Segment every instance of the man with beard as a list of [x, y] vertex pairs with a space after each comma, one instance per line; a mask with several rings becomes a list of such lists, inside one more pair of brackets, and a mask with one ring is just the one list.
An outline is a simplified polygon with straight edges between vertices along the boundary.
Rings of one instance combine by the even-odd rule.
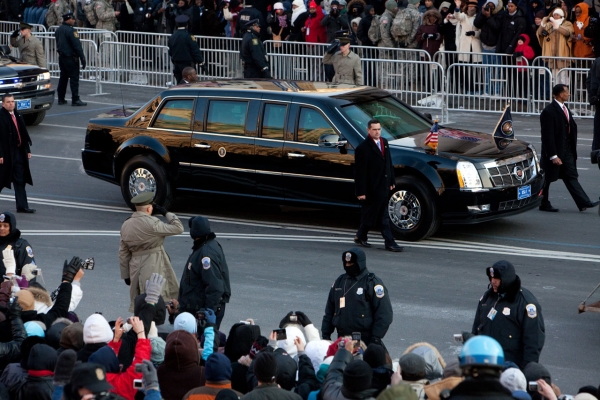
[[[322, 323], [322, 335], [324, 340], [331, 340], [331, 336], [334, 330], [337, 330], [338, 337], [348, 336], [355, 332], [361, 332], [361, 340], [367, 344], [373, 343], [382, 345], [382, 340], [393, 320], [393, 312], [389, 295], [381, 280], [373, 273], [369, 273], [366, 267], [366, 254], [359, 248], [353, 248], [342, 253], [342, 261], [346, 272], [337, 278], [330, 290]], [[365, 329], [366, 324], [370, 325]]]

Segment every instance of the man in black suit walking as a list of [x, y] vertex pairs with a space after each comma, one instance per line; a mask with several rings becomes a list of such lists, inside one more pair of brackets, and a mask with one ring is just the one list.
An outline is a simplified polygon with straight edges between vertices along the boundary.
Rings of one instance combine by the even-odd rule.
[[577, 154], [577, 126], [565, 104], [570, 95], [569, 88], [563, 84], [558, 84], [553, 87], [552, 92], [554, 99], [542, 112], [540, 116], [542, 145], [541, 164], [546, 173], [546, 180], [543, 192], [543, 201], [539, 208], [541, 211], [558, 212], [559, 210], [553, 207], [549, 201], [549, 188], [551, 182], [562, 179], [580, 211], [597, 206], [599, 202], [591, 202], [589, 198], [578, 181], [578, 176], [576, 164]]
[[361, 212], [361, 224], [353, 241], [365, 247], [371, 247], [367, 240], [368, 231], [377, 225], [378, 220], [381, 224], [381, 233], [385, 241], [386, 250], [400, 253], [404, 249], [397, 245], [392, 235], [388, 211], [386, 205], [389, 198], [389, 193], [395, 186], [395, 178], [391, 156], [387, 140], [381, 137], [381, 125], [378, 120], [373, 119], [368, 122], [367, 128], [368, 136], [355, 150], [355, 177], [356, 195], [362, 205]]

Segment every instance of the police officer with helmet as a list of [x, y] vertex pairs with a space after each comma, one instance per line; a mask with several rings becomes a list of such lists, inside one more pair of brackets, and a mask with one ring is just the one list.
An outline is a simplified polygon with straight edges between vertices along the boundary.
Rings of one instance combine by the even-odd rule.
[[187, 27], [189, 19], [188, 15], [178, 15], [175, 20], [178, 28], [171, 35], [168, 40], [169, 54], [174, 67], [173, 71], [175, 78], [175, 82], [179, 83], [182, 79], [182, 72], [184, 68], [199, 64], [204, 71], [204, 59], [194, 36], [190, 35], [187, 31]]
[[366, 267], [366, 255], [361, 249], [356, 247], [342, 253], [342, 257], [345, 273], [339, 276], [333, 284], [330, 290], [322, 323], [322, 335], [324, 340], [331, 340], [331, 335], [335, 329], [339, 337], [349, 336], [354, 332], [360, 332], [362, 341], [367, 344], [374, 343], [383, 345], [382, 340], [393, 320], [393, 312], [389, 294], [382, 281], [373, 273], [369, 273]]
[[85, 69], [86, 65], [86, 59], [81, 44], [78, 33], [73, 27], [75, 23], [75, 19], [72, 11], [63, 15], [63, 24], [56, 30], [55, 35], [57, 50], [59, 57], [60, 76], [57, 91], [59, 105], [68, 104], [65, 98], [67, 85], [69, 79], [72, 96], [72, 106], [85, 106], [88, 104], [81, 101], [79, 95], [79, 84], [80, 62], [81, 64], [81, 69]]
[[243, 37], [240, 53], [244, 69], [244, 78], [271, 78], [270, 68], [262, 41], [260, 39], [260, 24], [258, 19], [253, 19], [246, 23], [246, 32]]
[[516, 274], [514, 266], [509, 261], [501, 260], [485, 270], [490, 282], [488, 290], [484, 293], [479, 302], [471, 333], [475, 335], [487, 335], [497, 340], [502, 347], [507, 361], [512, 361], [522, 369], [530, 362], [538, 362], [545, 340], [545, 327], [540, 304], [532, 293], [521, 286], [520, 278]]

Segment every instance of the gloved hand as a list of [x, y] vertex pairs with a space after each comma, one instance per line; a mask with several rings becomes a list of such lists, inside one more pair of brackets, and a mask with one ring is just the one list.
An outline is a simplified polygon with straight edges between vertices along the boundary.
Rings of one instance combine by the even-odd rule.
[[165, 216], [168, 211], [167, 210], [167, 209], [155, 203], [152, 203], [153, 210], [154, 210], [158, 213], [164, 216]]
[[421, 39], [424, 40], [426, 40], [428, 38], [428, 34], [424, 33], [421, 35]]
[[437, 34], [428, 34], [427, 37], [429, 39], [434, 39], [436, 35]]
[[334, 40], [326, 50], [327, 54], [333, 54], [339, 50], [340, 44], [339, 40]]
[[58, 357], [55, 367], [54, 372], [54, 384], [57, 386], [63, 386], [69, 383], [71, 379], [71, 374], [77, 360], [77, 353], [71, 349], [67, 349], [61, 353]]
[[371, 343], [381, 345], [383, 346], [382, 339], [378, 337], [373, 336], [371, 339]]
[[312, 323], [305, 313], [300, 311], [295, 311], [296, 314], [298, 322], [304, 327]]
[[153, 389], [159, 391], [159, 385], [158, 381], [157, 372], [154, 366], [151, 361], [147, 360], [143, 360], [142, 363], [135, 365], [135, 371], [143, 374], [143, 382], [145, 391]]
[[463, 339], [463, 343], [465, 343], [471, 338], [475, 336], [470, 332], [463, 331], [462, 334]]
[[323, 334], [322, 337], [323, 340], [327, 340], [331, 341], [331, 335], [327, 335]]
[[262, 70], [262, 77], [267, 79], [271, 79], [272, 77], [269, 68], [267, 67]]
[[14, 38], [19, 36], [20, 30], [21, 29], [17, 29], [11, 34], [11, 38]]
[[36, 265], [32, 264], [28, 264], [22, 267], [21, 274], [23, 276], [29, 281], [33, 280], [36, 276], [33, 272], [37, 267]]
[[593, 106], [598, 104], [599, 100], [600, 99], [596, 96], [591, 96], [589, 100], [589, 104]]
[[549, 35], [548, 31], [544, 29], [544, 30], [541, 31], [541, 35], [544, 37], [547, 37]]
[[18, 298], [16, 295], [8, 311], [8, 315], [11, 320], [16, 318], [20, 318], [22, 312], [22, 308], [18, 302]]
[[158, 302], [158, 298], [161, 292], [163, 286], [166, 280], [163, 276], [157, 273], [153, 273], [150, 278], [150, 279], [146, 281], [146, 297], [145, 299], [147, 303], [151, 303], [155, 304]]
[[467, 36], [475, 36], [475, 31], [468, 31], [464, 34]]
[[5, 281], [0, 284], [0, 307], [6, 307], [9, 303], [12, 292], [12, 282], [10, 281]]
[[82, 260], [78, 257], [74, 256], [69, 263], [65, 260], [62, 273], [62, 282], [66, 282], [71, 283], [79, 271], [82, 264]]
[[514, 50], [513, 46], [509, 45], [506, 50], [507, 55], [508, 54], [512, 54], [514, 51]]
[[207, 323], [213, 326], [216, 325], [216, 316], [215, 312], [211, 309], [210, 308], [206, 308], [204, 314], [205, 314]]
[[207, 70], [206, 63], [204, 62], [200, 64], [200, 67], [203, 73], [206, 74], [207, 72]]
[[131, 279], [129, 278], [125, 278], [124, 281], [127, 286], [130, 286], [131, 284]]
[[294, 311], [289, 311], [284, 318], [280, 321], [279, 328], [282, 329], [287, 325], [292, 324], [297, 324], [300, 322], [296, 321], [291, 321], [290, 318], [291, 315], [294, 314]]
[[81, 70], [84, 70], [85, 69], [87, 64], [86, 65], [86, 60], [82, 59], [84, 60], [81, 60]]
[[522, 57], [523, 56], [523, 52], [514, 52], [513, 55], [513, 57], [518, 58], [518, 57]]
[[6, 269], [6, 275], [11, 274], [15, 275], [16, 267], [16, 262], [12, 248], [12, 245], [9, 244], [2, 252], [3, 262]]

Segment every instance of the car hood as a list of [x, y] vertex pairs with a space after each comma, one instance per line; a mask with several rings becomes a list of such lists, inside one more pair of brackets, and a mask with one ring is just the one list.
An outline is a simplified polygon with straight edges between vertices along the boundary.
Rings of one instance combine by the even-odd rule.
[[37, 75], [48, 71], [49, 70], [40, 67], [28, 64], [8, 63], [10, 64], [0, 65], [0, 79], [5, 78], [9, 78], [19, 76], [28, 76]]
[[[438, 155], [450, 158], [472, 159], [473, 160], [505, 158], [512, 155], [521, 154], [528, 149], [528, 143], [520, 140], [513, 140], [504, 150], [499, 150], [495, 144], [494, 137], [490, 134], [450, 128], [440, 127], [438, 134]], [[416, 149], [422, 149], [423, 152], [431, 151], [429, 147], [424, 144], [429, 131], [408, 137], [394, 140], [389, 142], [392, 147], [408, 147]]]

